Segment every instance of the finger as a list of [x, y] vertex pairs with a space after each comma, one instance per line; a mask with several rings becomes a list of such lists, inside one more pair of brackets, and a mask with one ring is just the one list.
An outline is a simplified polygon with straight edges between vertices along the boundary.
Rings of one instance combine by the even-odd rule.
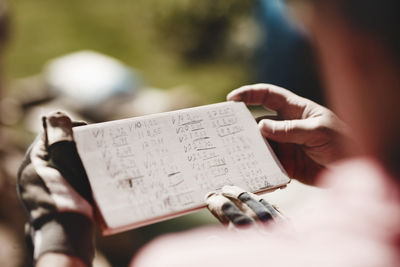
[[302, 145], [307, 144], [313, 136], [311, 133], [315, 130], [317, 126], [314, 117], [309, 119], [297, 120], [284, 120], [280, 121], [265, 119], [260, 121], [258, 125], [263, 136], [274, 141], [282, 143], [293, 143]]
[[236, 226], [246, 226], [254, 224], [255, 221], [249, 216], [244, 213], [229, 199], [225, 197], [220, 194], [214, 192], [207, 195], [206, 198], [207, 207], [210, 211], [221, 223], [226, 225], [232, 222]]
[[268, 119], [273, 120], [277, 120], [280, 118], [276, 115], [263, 115], [265, 116], [256, 117], [255, 119], [258, 124], [261, 120]]
[[273, 219], [275, 220], [284, 218], [280, 212], [275, 206], [271, 204], [260, 196], [250, 192], [247, 193], [258, 202], [264, 206], [269, 212], [272, 216]]
[[62, 141], [73, 141], [72, 122], [70, 118], [65, 114], [61, 112], [55, 112], [46, 117], [42, 118], [43, 125], [45, 136], [46, 146], [50, 146], [54, 143]]
[[91, 189], [86, 173], [78, 153], [76, 146], [74, 142], [72, 128], [73, 124], [70, 118], [62, 112], [56, 112], [47, 117], [44, 118], [45, 134], [47, 137], [47, 147], [49, 163], [50, 166], [58, 170], [61, 174], [76, 191], [90, 203], [93, 204], [93, 201]]
[[255, 214], [255, 218], [260, 220], [262, 222], [267, 222], [274, 218], [272, 213], [261, 203], [254, 197], [255, 195], [247, 192], [244, 190], [236, 186], [224, 186], [222, 189], [222, 194], [227, 197], [235, 201], [235, 202], [239, 201], [242, 209], [245, 207], [249, 208], [252, 211], [251, 214]]
[[260, 198], [259, 201], [265, 208], [267, 208], [270, 213], [275, 220], [278, 219], [282, 219], [284, 218], [278, 209], [273, 205], [272, 205], [264, 199]]
[[253, 210], [258, 217], [259, 220], [263, 222], [266, 222], [272, 219], [273, 219], [273, 217], [271, 213], [268, 209], [265, 209], [265, 206], [259, 202], [254, 199], [249, 193], [245, 192], [238, 197], [239, 201], [240, 200]]
[[[55, 206], [58, 211], [65, 212], [71, 211], [81, 213], [91, 218], [93, 215], [92, 208], [87, 201], [80, 196], [77, 191], [62, 175], [57, 169], [51, 166], [47, 160], [40, 156], [42, 150], [44, 145], [40, 140], [32, 145], [32, 148], [27, 156], [29, 159], [26, 166], [20, 171], [19, 175], [20, 191], [27, 194], [22, 194], [22, 198], [36, 206], [30, 210], [38, 209], [41, 211], [40, 207], [45, 207], [50, 208]], [[41, 214], [35, 213], [39, 218]], [[37, 203], [41, 203], [38, 207]]]
[[235, 90], [228, 94], [227, 100], [232, 101], [242, 101], [249, 105], [262, 105], [267, 108], [280, 112], [283, 112], [287, 109], [291, 109], [296, 108], [300, 110], [305, 107], [297, 104], [304, 102], [304, 106], [306, 104], [307, 100], [283, 88], [269, 84], [256, 84], [254, 85], [247, 85], [239, 88]]

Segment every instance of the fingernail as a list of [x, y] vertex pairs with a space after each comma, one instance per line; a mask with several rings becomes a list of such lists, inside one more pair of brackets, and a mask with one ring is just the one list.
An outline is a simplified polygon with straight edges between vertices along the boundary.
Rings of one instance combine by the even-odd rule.
[[240, 95], [236, 93], [238, 89], [236, 89], [232, 91], [227, 95], [227, 100], [230, 101], [236, 101], [241, 100]]
[[247, 191], [237, 186], [233, 186], [227, 185], [223, 187], [222, 190], [223, 195], [230, 197], [236, 198], [241, 194]]
[[229, 202], [229, 199], [217, 193], [213, 193], [215, 194], [211, 194], [205, 201], [207, 205], [208, 209], [210, 209], [210, 210], [218, 213], [223, 205], [224, 203]]
[[267, 123], [266, 122], [265, 120], [261, 120], [258, 124], [259, 128], [261, 132], [264, 137], [268, 137], [272, 132], [272, 130], [271, 126]]
[[61, 112], [55, 112], [57, 113], [52, 113], [50, 116], [46, 117], [46, 122], [47, 126], [45, 130], [47, 135], [47, 141], [49, 146], [57, 142], [64, 141], [73, 141], [72, 124], [71, 120], [68, 116]]
[[217, 192], [213, 191], [208, 193], [207, 193], [204, 198], [204, 200], [206, 203], [208, 199], [213, 196], [217, 194]]

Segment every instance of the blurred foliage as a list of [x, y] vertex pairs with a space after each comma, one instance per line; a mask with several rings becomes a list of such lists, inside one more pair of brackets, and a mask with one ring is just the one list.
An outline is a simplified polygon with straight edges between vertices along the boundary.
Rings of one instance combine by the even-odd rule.
[[186, 0], [178, 0], [173, 2], [165, 1], [161, 1], [157, 6], [157, 16], [155, 20], [157, 28], [161, 33], [164, 43], [172, 50], [181, 54], [187, 60], [202, 60], [220, 58], [224, 53], [224, 48], [229, 40], [229, 34], [237, 20], [246, 15], [248, 15], [254, 0], [238, 0], [226, 1], [204, 0], [200, 1]]
[[[47, 60], [71, 52], [84, 49], [92, 49], [112, 56], [141, 71], [149, 85], [162, 88], [167, 88], [186, 84], [202, 95], [206, 102], [221, 101], [230, 90], [247, 82], [247, 74], [240, 62], [233, 63], [217, 56], [226, 39], [232, 19], [247, 10], [250, 1], [176, 0], [121, 0], [115, 1], [99, 0], [95, 1], [81, 0], [58, 1], [54, 0], [8, 0], [11, 17], [11, 40], [5, 56], [5, 75], [10, 80], [39, 73]], [[214, 59], [207, 61], [186, 61], [187, 55], [199, 58], [207, 57]]]

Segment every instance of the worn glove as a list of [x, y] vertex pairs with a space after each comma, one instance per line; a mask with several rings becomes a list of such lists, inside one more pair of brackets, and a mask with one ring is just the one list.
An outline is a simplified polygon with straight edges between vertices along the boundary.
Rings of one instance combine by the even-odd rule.
[[94, 232], [92, 197], [86, 174], [77, 152], [75, 144], [73, 140], [72, 123], [68, 116], [62, 113], [58, 112], [43, 118], [43, 132], [30, 147], [19, 170], [17, 190], [20, 198], [29, 216], [29, 235], [33, 248], [33, 256], [35, 260], [45, 253], [52, 252], [61, 253], [80, 258], [86, 264], [91, 265], [94, 254], [93, 230]]
[[221, 193], [212, 192], [207, 195], [205, 200], [209, 210], [222, 224], [226, 225], [230, 228], [238, 228], [245, 226], [249, 226], [257, 224], [263, 224], [280, 221], [284, 218], [276, 208], [260, 197], [236, 186], [224, 186]]

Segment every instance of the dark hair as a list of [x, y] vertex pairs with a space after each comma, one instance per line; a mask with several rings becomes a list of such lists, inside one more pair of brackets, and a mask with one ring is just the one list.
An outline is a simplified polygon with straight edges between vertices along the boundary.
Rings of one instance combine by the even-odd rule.
[[399, 32], [400, 20], [400, 0], [314, 0], [315, 5], [318, 6], [329, 4], [330, 7], [335, 7], [342, 17], [349, 22], [349, 26], [353, 27], [358, 30], [362, 31], [380, 40], [397, 58], [397, 62], [400, 63], [400, 36]]

